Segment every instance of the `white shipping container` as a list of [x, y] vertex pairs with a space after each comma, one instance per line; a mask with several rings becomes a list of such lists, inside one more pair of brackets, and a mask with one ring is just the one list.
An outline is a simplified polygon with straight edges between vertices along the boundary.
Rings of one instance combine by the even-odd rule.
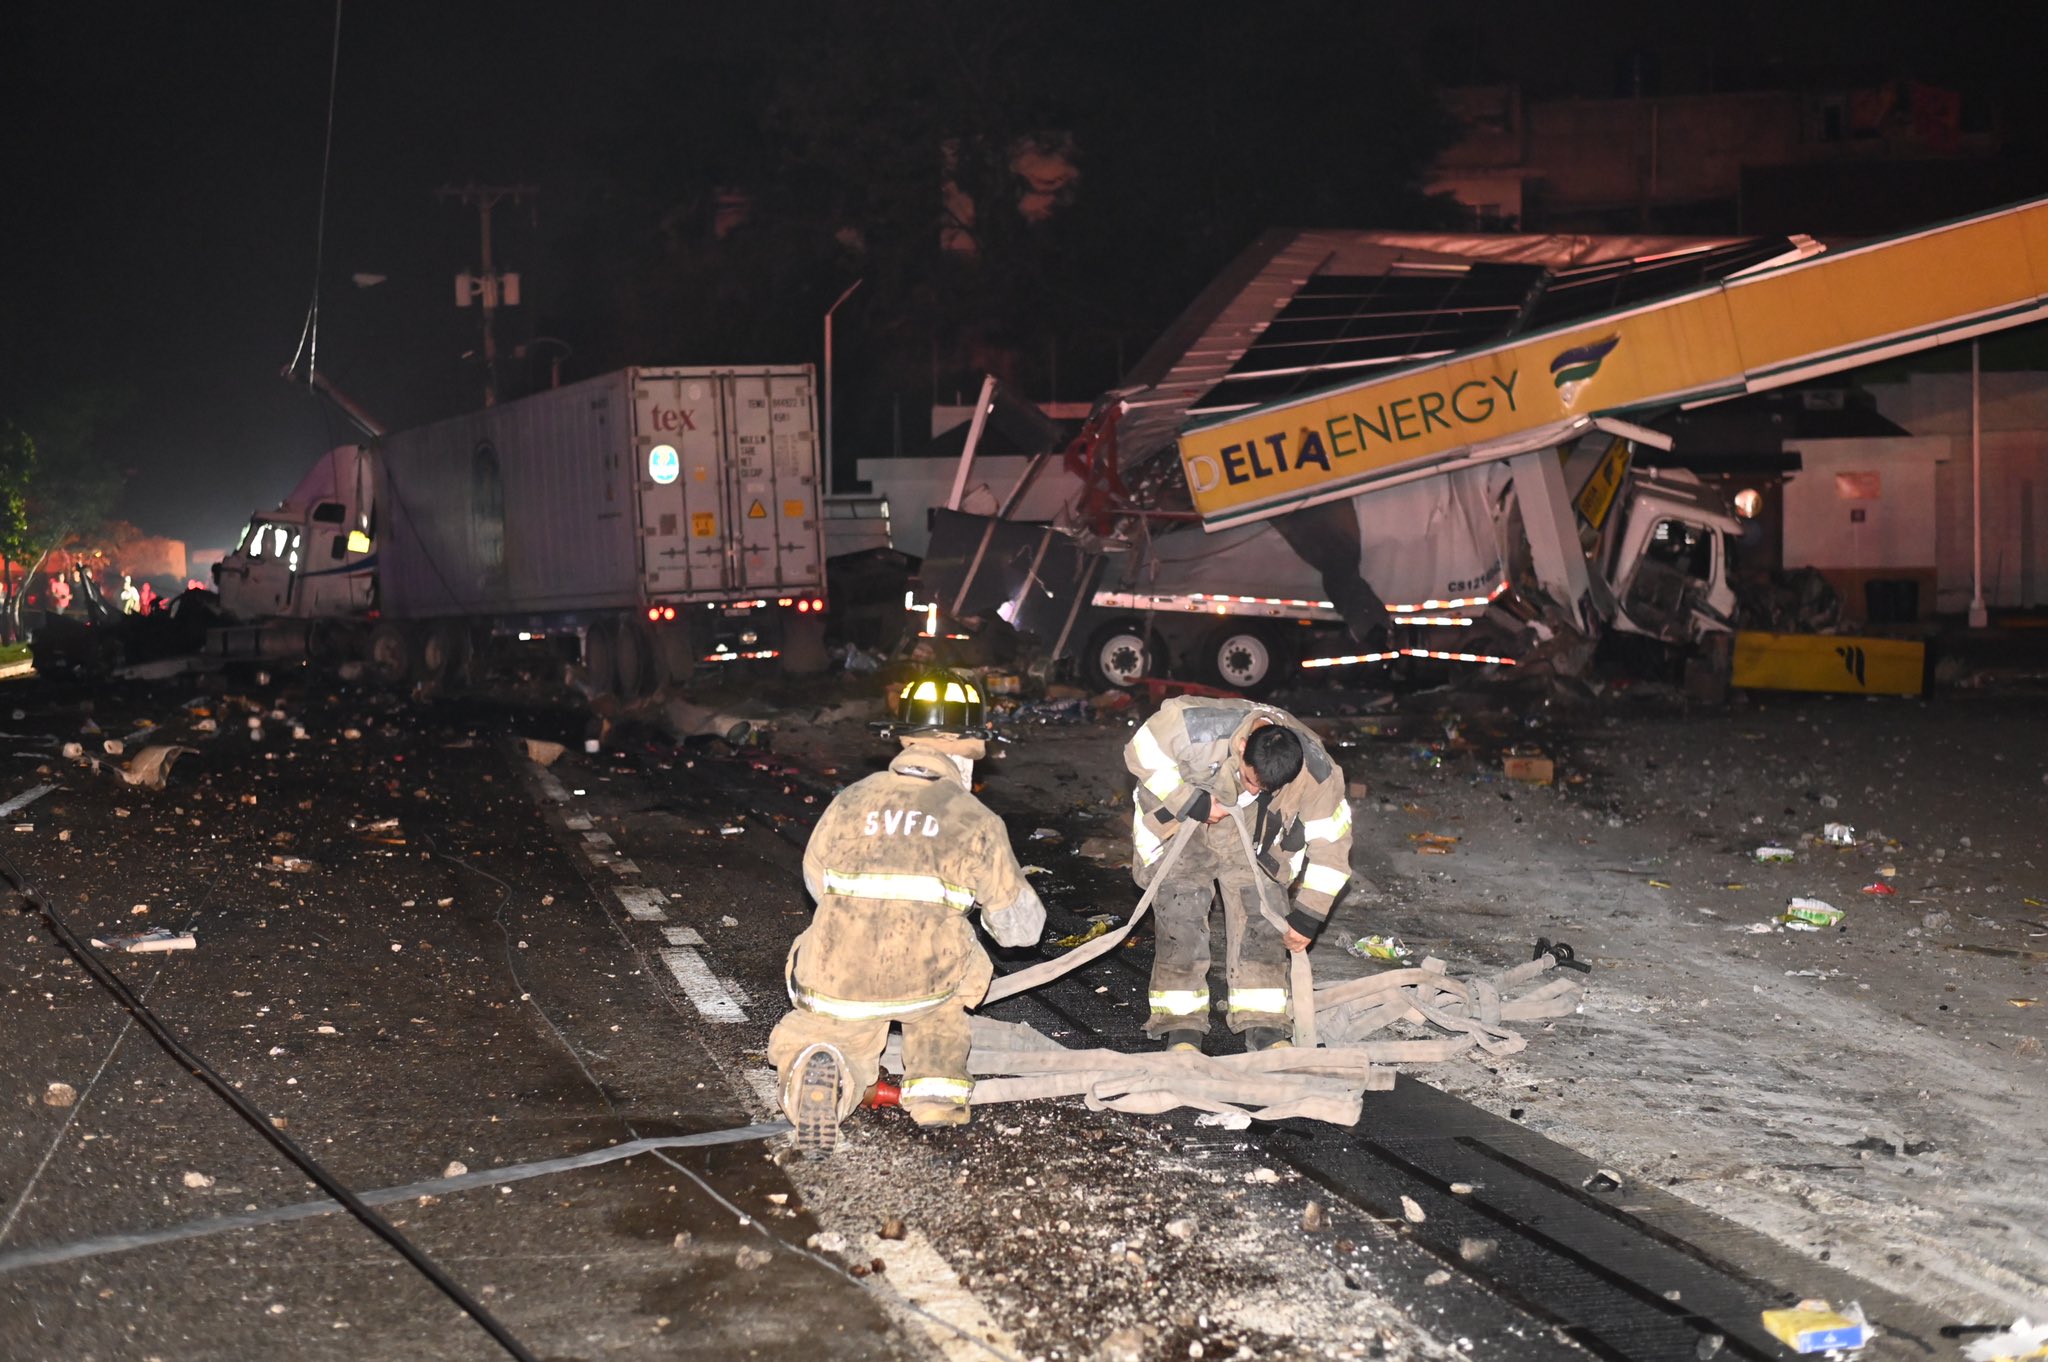
[[380, 608], [387, 617], [410, 619], [614, 610], [820, 594], [824, 586], [819, 454], [812, 369], [796, 367], [628, 369], [384, 438], [380, 443]]

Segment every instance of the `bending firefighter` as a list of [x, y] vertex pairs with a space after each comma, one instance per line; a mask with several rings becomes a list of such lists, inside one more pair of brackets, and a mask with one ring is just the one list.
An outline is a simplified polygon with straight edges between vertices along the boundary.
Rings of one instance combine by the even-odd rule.
[[[1125, 748], [1125, 762], [1137, 779], [1133, 828], [1134, 876], [1140, 886], [1149, 885], [1175, 834], [1189, 821], [1198, 826], [1155, 896], [1157, 948], [1150, 981], [1148, 1033], [1163, 1037], [1169, 1049], [1198, 1049], [1209, 1027], [1210, 913], [1214, 896], [1221, 891], [1226, 929], [1227, 1018], [1230, 1030], [1244, 1033], [1248, 1050], [1288, 1045], [1287, 952], [1308, 949], [1350, 876], [1351, 820], [1343, 774], [1314, 734], [1283, 710], [1245, 700], [1175, 697], [1142, 726]], [[1293, 892], [1284, 936], [1260, 916], [1261, 876]], [[1234, 812], [1251, 836], [1258, 869], [1247, 857]]]
[[973, 684], [942, 673], [915, 679], [903, 690], [900, 720], [889, 729], [903, 745], [887, 770], [859, 780], [834, 799], [811, 834], [802, 863], [806, 887], [818, 903], [814, 921], [790, 949], [789, 980], [793, 1009], [774, 1027], [768, 1052], [780, 1075], [782, 1100], [802, 1149], [829, 1150], [837, 1143], [837, 1128], [879, 1076], [879, 1061], [892, 1023], [902, 1026], [904, 1070], [900, 1104], [922, 1126], [964, 1124], [969, 1118], [969, 1009], [982, 1001], [993, 971], [967, 917], [978, 907], [989, 933], [1005, 947], [1034, 944], [1043, 929], [1044, 909], [1018, 865], [1002, 822], [971, 795], [972, 762], [985, 755], [982, 702]]

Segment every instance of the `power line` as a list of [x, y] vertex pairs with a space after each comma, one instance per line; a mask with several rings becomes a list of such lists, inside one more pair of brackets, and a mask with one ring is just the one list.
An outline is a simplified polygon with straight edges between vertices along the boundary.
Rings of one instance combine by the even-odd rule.
[[338, 62], [343, 0], [336, 0], [334, 28], [330, 59], [330, 84], [316, 220], [316, 246], [311, 299], [297, 348], [284, 371], [289, 374], [295, 369], [302, 354], [307, 357], [309, 382], [317, 367], [317, 339], [321, 276], [324, 257], [324, 240], [326, 205], [331, 166], [331, 153], [338, 78]]

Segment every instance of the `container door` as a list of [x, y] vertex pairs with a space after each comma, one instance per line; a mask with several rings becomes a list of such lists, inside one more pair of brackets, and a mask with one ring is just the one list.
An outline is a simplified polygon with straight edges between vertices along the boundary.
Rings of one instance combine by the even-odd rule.
[[812, 386], [809, 374], [743, 374], [732, 377], [734, 482], [741, 588], [768, 593], [820, 585], [818, 487]]
[[641, 375], [635, 390], [635, 433], [644, 591], [649, 598], [716, 592], [731, 586], [725, 540], [730, 524], [721, 454], [726, 416], [717, 381], [708, 377]]

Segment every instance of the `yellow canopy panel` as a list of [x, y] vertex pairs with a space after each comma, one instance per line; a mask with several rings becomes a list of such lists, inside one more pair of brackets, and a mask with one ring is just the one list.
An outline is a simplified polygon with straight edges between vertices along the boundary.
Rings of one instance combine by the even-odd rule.
[[1209, 529], [1255, 520], [1353, 492], [1365, 484], [1458, 461], [1491, 459], [1570, 437], [1595, 417], [1763, 390], [2048, 317], [2048, 197], [1725, 280], [1716, 284], [1222, 419], [1183, 433], [1178, 447], [1196, 509]]

